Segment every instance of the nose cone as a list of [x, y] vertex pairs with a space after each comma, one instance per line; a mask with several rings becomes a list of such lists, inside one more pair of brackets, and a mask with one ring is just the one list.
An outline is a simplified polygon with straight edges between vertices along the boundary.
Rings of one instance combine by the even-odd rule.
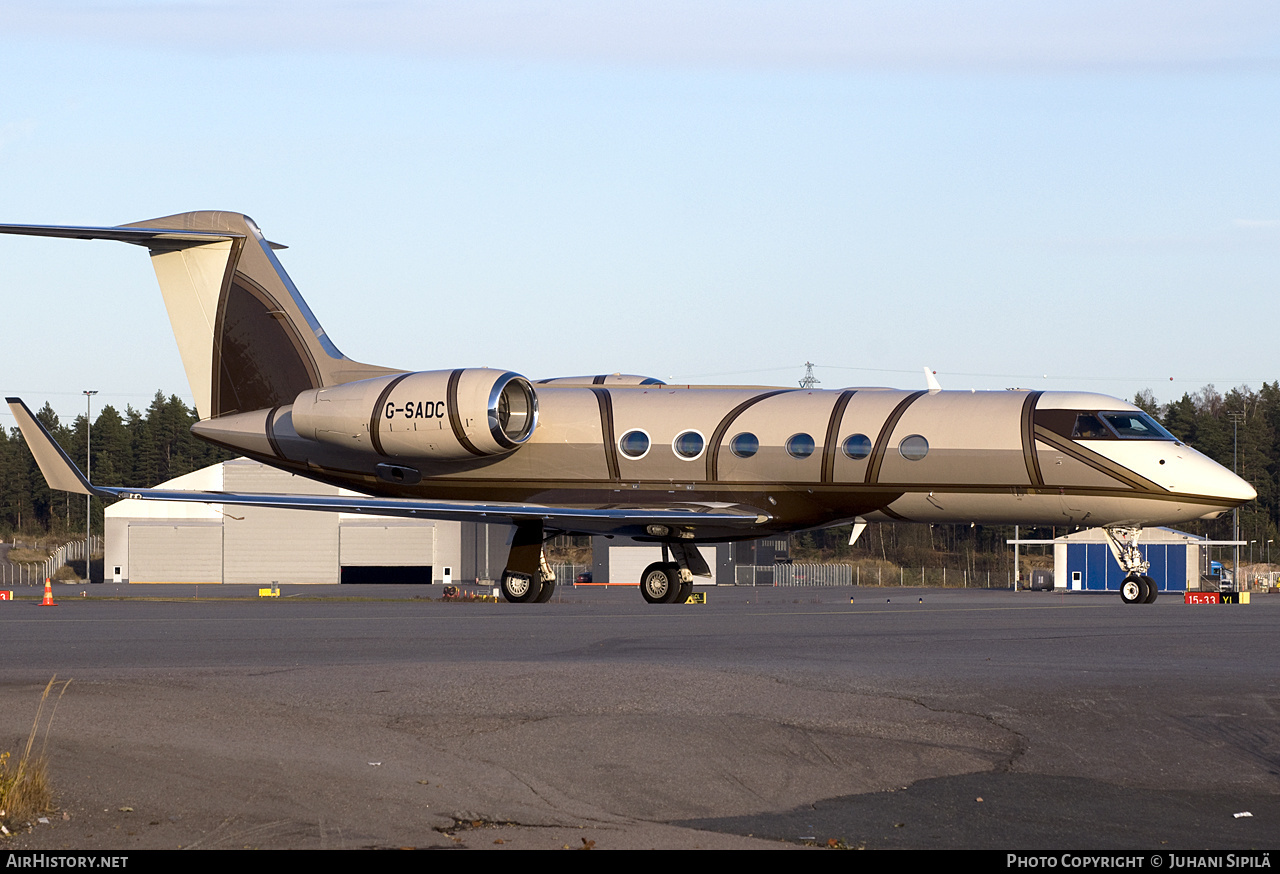
[[1182, 493], [1220, 499], [1226, 507], [1234, 507], [1257, 498], [1257, 492], [1248, 482], [1207, 457], [1186, 447], [1179, 447], [1179, 451], [1169, 459], [1167, 465], [1169, 480], [1166, 484], [1171, 490]]
[[1175, 494], [1186, 496], [1206, 509], [1215, 508], [1205, 515], [1212, 516], [1255, 499], [1258, 493], [1249, 483], [1211, 459], [1186, 445], [1169, 441], [1134, 440], [1092, 443], [1100, 452], [1134, 472]]
[[[1171, 458], [1166, 466], [1168, 479], [1163, 485], [1175, 492], [1218, 500], [1223, 509], [1230, 509], [1257, 498], [1257, 490], [1243, 479], [1207, 457], [1181, 446], [1176, 458]], [[1208, 513], [1208, 517], [1215, 517], [1218, 513]]]
[[1256, 489], [1243, 479], [1223, 468], [1222, 470], [1221, 483], [1217, 488], [1222, 489], [1214, 494], [1220, 494], [1234, 503], [1241, 504], [1258, 498]]
[[1256, 489], [1237, 475], [1206, 458], [1205, 462], [1213, 464], [1216, 469], [1211, 478], [1207, 477], [1206, 490], [1201, 494], [1221, 501], [1221, 509], [1204, 513], [1200, 518], [1207, 519], [1214, 519], [1231, 509], [1258, 497]]

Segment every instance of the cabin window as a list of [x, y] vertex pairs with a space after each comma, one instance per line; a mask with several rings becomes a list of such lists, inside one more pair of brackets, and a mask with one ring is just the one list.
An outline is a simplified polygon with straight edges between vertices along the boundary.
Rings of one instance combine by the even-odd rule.
[[644, 457], [648, 452], [650, 445], [650, 439], [648, 434], [642, 430], [637, 429], [625, 433], [619, 440], [618, 444], [620, 452], [628, 459], [637, 460]]
[[755, 434], [744, 432], [733, 437], [730, 444], [730, 448], [734, 455], [740, 458], [750, 458], [757, 454], [759, 447], [759, 441]]
[[813, 454], [815, 450], [815, 444], [814, 440], [810, 435], [803, 433], [799, 433], [790, 437], [786, 443], [786, 450], [793, 457], [799, 459], [807, 458]]
[[693, 430], [680, 433], [673, 441], [672, 446], [677, 456], [685, 460], [694, 460], [701, 455], [705, 444], [705, 440], [702, 434]]
[[869, 438], [863, 434], [854, 434], [845, 439], [842, 445], [843, 452], [848, 457], [855, 460], [863, 459], [870, 455], [872, 448], [872, 444]]
[[916, 461], [923, 459], [928, 453], [929, 447], [927, 439], [920, 435], [910, 435], [902, 440], [899, 447], [900, 454], [907, 460]]

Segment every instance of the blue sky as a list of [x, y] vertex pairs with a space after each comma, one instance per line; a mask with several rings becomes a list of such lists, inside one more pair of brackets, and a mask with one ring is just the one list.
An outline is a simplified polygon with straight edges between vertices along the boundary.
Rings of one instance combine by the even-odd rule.
[[[351, 358], [419, 370], [485, 365], [545, 376], [622, 371], [693, 383], [791, 384], [811, 360], [823, 385], [923, 386], [922, 364], [935, 368], [945, 388], [1077, 388], [1126, 397], [1148, 387], [1163, 401], [1213, 382], [1219, 389], [1280, 378], [1275, 348], [1280, 257], [1280, 5], [1257, 2], [559, 2], [89, 2], [0, 3], [0, 222], [112, 225], [199, 208], [244, 211], [287, 249], [280, 258], [337, 345]], [[145, 407], [156, 388], [191, 399], [145, 251], [114, 243], [0, 237], [0, 387], [36, 406], [48, 399], [64, 417], [84, 411], [83, 388], [100, 390], [94, 404]]]

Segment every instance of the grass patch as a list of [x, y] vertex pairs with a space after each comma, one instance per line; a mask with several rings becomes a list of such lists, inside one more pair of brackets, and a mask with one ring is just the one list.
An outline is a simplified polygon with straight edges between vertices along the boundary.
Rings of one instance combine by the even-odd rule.
[[[41, 697], [25, 746], [16, 760], [10, 751], [0, 752], [0, 823], [9, 824], [24, 823], [35, 817], [53, 810], [52, 793], [48, 779], [48, 760], [46, 754], [48, 735], [57, 707], [71, 680], [58, 683], [55, 675], [46, 686]], [[44, 711], [56, 686], [59, 690], [53, 700], [48, 717], [44, 718]], [[35, 742], [38, 735], [42, 738], [39, 750], [35, 752]], [[45, 727], [41, 733], [42, 719]]]
[[27, 563], [44, 562], [50, 557], [52, 550], [39, 548], [19, 547], [14, 546], [8, 551], [7, 557], [10, 562], [17, 563]]

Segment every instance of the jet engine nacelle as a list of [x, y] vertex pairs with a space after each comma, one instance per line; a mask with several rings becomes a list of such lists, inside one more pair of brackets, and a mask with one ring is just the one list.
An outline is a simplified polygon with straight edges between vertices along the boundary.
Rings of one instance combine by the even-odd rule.
[[537, 422], [537, 397], [529, 380], [515, 373], [483, 368], [393, 375], [305, 391], [298, 395], [292, 407], [292, 423], [300, 436], [329, 444], [375, 452], [390, 457], [445, 460], [506, 454], [528, 441]]

